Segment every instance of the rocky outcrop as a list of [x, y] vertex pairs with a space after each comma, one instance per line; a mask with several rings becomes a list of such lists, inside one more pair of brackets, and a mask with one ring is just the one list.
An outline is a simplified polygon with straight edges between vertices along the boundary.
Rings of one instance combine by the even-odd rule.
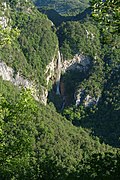
[[91, 65], [91, 61], [90, 57], [86, 56], [82, 54], [77, 54], [72, 58], [74, 59], [68, 60], [64, 60], [62, 64], [62, 71], [65, 72], [69, 70], [76, 70], [76, 69], [82, 72], [83, 71], [87, 71], [89, 68], [90, 63]]
[[76, 106], [80, 105], [81, 104], [85, 106], [83, 107], [91, 107], [98, 104], [98, 103], [100, 96], [100, 95], [96, 97], [93, 97], [88, 94], [86, 94], [85, 90], [79, 90], [76, 94], [75, 92], [75, 96], [74, 99], [75, 97]]
[[[68, 71], [75, 71], [77, 70], [81, 72], [82, 74], [84, 71], [84, 74], [87, 73], [90, 68], [92, 64], [92, 59], [89, 57], [82, 54], [76, 54], [73, 59], [69, 60], [64, 60], [62, 63], [62, 72], [64, 72], [64, 73]], [[85, 89], [80, 89], [76, 90], [76, 91], [74, 95], [74, 98], [76, 106], [81, 105], [81, 104], [85, 107], [91, 107], [98, 104], [99, 99], [101, 95], [101, 93], [99, 92], [95, 93], [98, 95], [91, 95], [87, 93]], [[87, 36], [91, 35], [91, 38], [94, 38], [92, 34], [90, 34], [87, 30]]]
[[[63, 56], [59, 53], [58, 54], [57, 67], [56, 69], [57, 71], [56, 78], [57, 76], [56, 80], [57, 78], [56, 84], [57, 88], [56, 89], [56, 94], [61, 95], [61, 96], [63, 100], [63, 104], [62, 108], [63, 110], [64, 106], [68, 104], [69, 106], [70, 101], [69, 96], [66, 91], [65, 89], [64, 82], [62, 82], [61, 73], [66, 73], [68, 71], [77, 71], [75, 70], [82, 72], [80, 73], [86, 72], [88, 71], [91, 65], [92, 61], [93, 60], [89, 57], [82, 54], [77, 54], [72, 58], [74, 59], [68, 60], [64, 60]], [[84, 97], [75, 97], [76, 103], [76, 105], [79, 105], [81, 103], [81, 99]]]
[[90, 107], [96, 105], [97, 105], [98, 102], [100, 97], [98, 96], [97, 98], [93, 97], [92, 98], [89, 94], [85, 97], [84, 106], [86, 107]]
[[84, 90], [80, 90], [76, 92], [75, 91], [74, 98], [76, 103], [76, 107], [77, 106], [83, 103], [83, 101], [85, 97], [85, 95]]
[[55, 58], [51, 59], [53, 60], [46, 66], [45, 74], [47, 87], [48, 85], [51, 79], [52, 81], [55, 74], [56, 65]]
[[41, 86], [41, 93], [39, 93], [39, 91], [35, 83], [31, 81], [30, 81], [22, 76], [19, 72], [15, 73], [15, 72], [11, 67], [7, 66], [7, 64], [1, 61], [0, 64], [0, 76], [1, 76], [3, 80], [8, 81], [9, 81], [14, 85], [20, 88], [23, 87], [27, 89], [30, 89], [32, 94], [35, 99], [35, 100], [40, 101], [45, 104], [47, 103], [47, 95], [48, 95], [46, 90], [45, 88]]
[[[23, 87], [27, 89], [30, 89], [34, 98], [38, 101], [40, 101], [44, 104], [46, 105], [47, 104], [48, 88], [41, 86], [40, 85], [39, 89], [35, 83], [35, 82], [30, 81], [26, 78], [25, 78], [18, 72], [16, 73], [11, 67], [7, 66], [6, 62], [0, 61], [0, 76], [1, 76], [3, 80], [9, 81], [13, 84], [18, 87]], [[60, 53], [58, 50], [58, 57], [55, 55], [51, 62], [46, 66], [45, 74], [46, 80], [46, 86], [48, 87], [50, 80], [51, 82], [52, 83], [56, 82], [56, 92], [57, 94], [60, 93], [59, 88], [60, 84], [61, 70], [61, 60]]]
[[48, 90], [43, 86], [41, 86], [41, 93], [39, 97], [40, 102], [45, 105], [47, 105], [47, 104]]
[[3, 29], [5, 29], [7, 26], [8, 20], [5, 16], [1, 16], [0, 19], [0, 24]]
[[58, 51], [57, 56], [55, 56], [52, 60], [46, 67], [45, 75], [46, 79], [46, 83], [48, 87], [49, 82], [52, 81], [52, 85], [54, 83], [56, 83], [56, 94], [60, 94], [60, 85], [61, 71], [62, 66], [61, 57], [60, 51]]

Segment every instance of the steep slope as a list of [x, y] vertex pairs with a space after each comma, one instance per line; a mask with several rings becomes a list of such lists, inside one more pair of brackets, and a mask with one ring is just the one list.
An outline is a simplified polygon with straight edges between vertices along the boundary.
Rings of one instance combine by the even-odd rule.
[[4, 96], [0, 96], [0, 107], [1, 111], [0, 116], [1, 129], [0, 162], [0, 179], [40, 179], [47, 179], [51, 180], [56, 179], [67, 179], [72, 172], [76, 172], [77, 167], [79, 163], [85, 164], [82, 162], [88, 160], [91, 156], [91, 155], [95, 153], [116, 152], [114, 149], [107, 145], [101, 144], [98, 138], [90, 136], [90, 131], [80, 128], [75, 127], [63, 117], [60, 114], [56, 113], [55, 108], [51, 105], [46, 107], [41, 104], [35, 102], [31, 96], [29, 91], [23, 91], [20, 93], [18, 92], [13, 98], [13, 94], [6, 93], [9, 88], [10, 92], [14, 89], [11, 83], [3, 82]]
[[[58, 43], [56, 35], [53, 31], [52, 23], [48, 20], [46, 16], [39, 13], [33, 5], [32, 3], [26, 3], [25, 1], [21, 1], [20, 3], [16, 1], [13, 3], [12, 1], [5, 5], [6, 9], [2, 11], [5, 12], [2, 16], [1, 23], [2, 23], [4, 19], [7, 19], [6, 23], [7, 21], [6, 27], [2, 27], [1, 31], [2, 35], [4, 32], [4, 36], [6, 35], [6, 37], [1, 36], [2, 38], [1, 41], [3, 44], [0, 48], [0, 60], [1, 62], [5, 62], [9, 67], [13, 68], [14, 73], [14, 77], [16, 77], [18, 73], [25, 79], [28, 79], [28, 81], [33, 81], [34, 84], [36, 84], [38, 90], [38, 94], [42, 93], [42, 86], [48, 88], [48, 83], [47, 85], [46, 78], [47, 78], [45, 74], [46, 70], [46, 67], [51, 61], [56, 59], [58, 50]], [[8, 12], [8, 16], [6, 12], [6, 10]], [[3, 5], [4, 7], [4, 2]]]
[[89, 5], [89, 0], [72, 0], [74, 1], [69, 0], [65, 1], [61, 0], [50, 0], [52, 1], [46, 0], [48, 1], [44, 0], [33, 0], [35, 3], [39, 8], [52, 9], [56, 10], [57, 12], [63, 15], [75, 15], [85, 10]]
[[[95, 26], [95, 22], [91, 21], [86, 22], [71, 22], [63, 23], [60, 27], [58, 31], [58, 35], [60, 40], [61, 51], [63, 54], [63, 64], [65, 63], [69, 68], [63, 73], [61, 81], [63, 90], [63, 83], [64, 85], [64, 93], [66, 100], [66, 107], [63, 112], [66, 117], [71, 121], [72, 121], [74, 125], [81, 126], [93, 129], [93, 134], [99, 136], [102, 140], [111, 145], [115, 146], [120, 147], [119, 137], [120, 135], [120, 129], [115, 127], [120, 123], [119, 118], [119, 110], [120, 104], [119, 99], [119, 90], [120, 82], [119, 69], [120, 61], [119, 57], [120, 53], [120, 37], [118, 33], [112, 33], [109, 31], [105, 31], [99, 24], [99, 27]], [[83, 63], [82, 65], [82, 60], [81, 55], [84, 57]], [[86, 54], [88, 57], [84, 58]]]
[[[0, 31], [0, 103], [0, 177], [1, 180], [47, 180], [106, 179], [120, 179], [119, 166], [120, 168], [120, 161], [119, 148], [114, 148], [111, 146], [120, 147], [119, 139], [120, 135], [119, 125], [120, 107], [120, 93], [119, 89], [120, 83], [120, 70], [119, 65], [120, 61], [119, 56], [120, 52], [119, 43], [119, 35], [115, 35], [108, 32], [101, 35], [101, 31], [93, 21], [87, 22], [71, 22], [63, 23], [58, 30], [56, 36], [56, 30], [51, 21], [44, 15], [39, 12], [30, 1], [24, 0], [11, 0], [7, 1], [3, 0], [0, 4], [2, 8], [0, 11], [0, 22], [1, 26]], [[59, 100], [63, 95], [62, 114], [56, 112], [56, 109], [52, 103], [48, 103], [45, 107], [40, 101], [36, 101], [31, 95], [37, 89], [39, 98], [43, 91], [46, 97], [49, 89], [51, 89], [52, 84], [56, 84], [57, 79], [57, 95], [55, 87], [54, 99], [58, 98], [58, 106], [60, 102]], [[60, 50], [59, 52], [57, 34], [60, 42]], [[32, 88], [25, 89], [32, 83]], [[54, 71], [56, 62], [58, 70]]]

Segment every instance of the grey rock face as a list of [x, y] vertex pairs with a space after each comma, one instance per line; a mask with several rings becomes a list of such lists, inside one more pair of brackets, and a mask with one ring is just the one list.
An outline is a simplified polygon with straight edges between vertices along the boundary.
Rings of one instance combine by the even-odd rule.
[[46, 89], [45, 88], [41, 86], [42, 91], [39, 96], [39, 92], [35, 83], [25, 78], [17, 72], [17, 74], [15, 74], [14, 70], [10, 67], [5, 64], [7, 63], [1, 62], [0, 63], [0, 76], [1, 76], [3, 80], [8, 81], [9, 81], [15, 85], [16, 86], [20, 88], [23, 87], [27, 89], [30, 89], [32, 94], [35, 99], [35, 100], [40, 101], [44, 104], [46, 105], [47, 101], [47, 97], [48, 93]]
[[76, 69], [80, 71], [80, 72], [85, 71], [87, 71], [91, 62], [91, 59], [87, 56], [85, 56], [81, 54], [77, 54], [72, 58], [74, 59], [68, 60], [63, 61], [62, 66], [62, 71], [64, 72], [70, 70], [76, 70]]
[[[81, 73], [83, 72], [87, 72], [89, 69], [92, 62], [91, 58], [82, 54], [76, 54], [73, 59], [72, 59], [68, 61], [67, 60], [63, 61], [62, 66], [62, 71], [65, 72], [71, 70], [75, 70], [73, 71], [77, 70], [81, 72]], [[85, 92], [85, 89], [79, 89], [78, 91], [77, 89], [77, 93], [76, 91], [74, 97], [76, 103], [76, 107], [77, 106], [81, 104], [85, 107], [91, 107], [95, 105], [97, 105], [98, 101], [99, 101], [100, 95], [96, 97], [97, 96], [93, 97], [89, 95], [89, 94]], [[88, 35], [90, 34], [87, 31]]]
[[97, 105], [98, 102], [100, 97], [98, 96], [97, 98], [93, 97], [92, 97], [88, 94], [85, 98], [84, 106], [86, 107], [90, 107], [94, 105]]
[[50, 63], [46, 66], [45, 77], [46, 75], [46, 82], [48, 86], [49, 83], [51, 79], [53, 81], [54, 80], [56, 84], [56, 94], [60, 95], [58, 94], [60, 94], [60, 90], [59, 88], [60, 84], [61, 72], [62, 64], [60, 51], [58, 50], [57, 58], [54, 57]]
[[51, 62], [46, 66], [46, 70], [45, 72], [46, 82], [48, 86], [50, 80], [51, 80], [55, 73], [56, 63], [55, 64], [55, 59], [53, 58]]
[[100, 97], [101, 96], [95, 97], [93, 97], [88, 94], [85, 93], [85, 90], [80, 90], [76, 93], [75, 94], [75, 98], [76, 106], [80, 105], [81, 104], [85, 106], [83, 107], [91, 107], [98, 104]]
[[7, 63], [1, 62], [0, 63], [0, 75], [2, 78], [4, 80], [12, 82], [14, 85], [18, 86], [22, 86], [26, 88], [30, 88], [30, 90], [33, 86], [33, 83], [22, 77], [19, 73], [19, 71], [15, 76], [15, 74], [14, 70], [10, 67], [5, 64]]

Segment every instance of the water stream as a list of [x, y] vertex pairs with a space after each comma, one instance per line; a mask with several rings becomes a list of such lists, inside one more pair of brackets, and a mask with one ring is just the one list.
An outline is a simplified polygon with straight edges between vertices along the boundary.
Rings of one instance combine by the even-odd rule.
[[61, 72], [62, 64], [61, 60], [61, 56], [60, 51], [58, 51], [58, 55], [57, 64], [56, 79], [56, 94], [59, 95], [60, 95], [60, 84]]

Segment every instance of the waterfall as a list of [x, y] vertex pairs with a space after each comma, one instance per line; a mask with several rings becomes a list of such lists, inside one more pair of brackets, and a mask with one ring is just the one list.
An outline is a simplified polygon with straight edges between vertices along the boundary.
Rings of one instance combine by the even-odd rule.
[[60, 51], [58, 51], [58, 55], [57, 64], [56, 79], [56, 94], [60, 95], [60, 85], [61, 71], [61, 66], [62, 68], [61, 60], [61, 56]]
[[65, 107], [66, 102], [64, 101], [66, 101], [64, 95], [63, 97], [63, 103], [62, 104], [61, 111], [63, 111]]

